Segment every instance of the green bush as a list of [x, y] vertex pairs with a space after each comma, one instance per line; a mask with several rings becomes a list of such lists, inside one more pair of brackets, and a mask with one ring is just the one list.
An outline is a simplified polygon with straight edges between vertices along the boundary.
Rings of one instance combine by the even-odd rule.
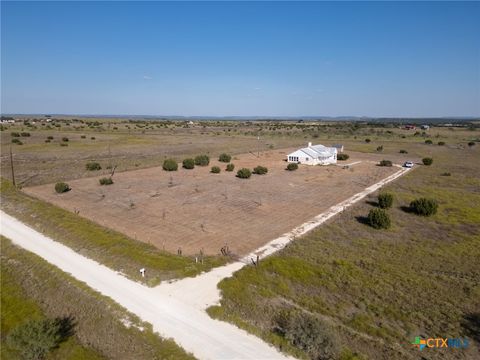
[[29, 137], [32, 135], [28, 132], [21, 132], [21, 134], [19, 134], [23, 137]]
[[432, 140], [428, 139], [426, 141], [425, 139], [425, 144], [431, 145], [433, 143]]
[[385, 210], [381, 209], [371, 209], [369, 212], [367, 219], [367, 223], [372, 227], [376, 229], [387, 229], [391, 226], [391, 222], [390, 218], [388, 214]]
[[95, 137], [91, 137], [91, 140], [95, 140], [96, 138]]
[[445, 172], [440, 174], [442, 176], [451, 176], [451, 173], [449, 172]]
[[225, 170], [230, 172], [234, 170], [235, 166], [233, 163], [229, 163], [231, 164], [227, 164], [226, 168], [227, 169]]
[[23, 145], [23, 142], [17, 138], [13, 138], [11, 142], [18, 145]]
[[414, 213], [418, 215], [425, 216], [430, 216], [436, 214], [436, 213], [438, 209], [438, 203], [433, 199], [423, 198], [419, 198], [414, 200], [410, 203], [410, 210]]
[[47, 136], [48, 141], [49, 140], [53, 140], [55, 138], [52, 136]]
[[204, 166], [208, 166], [209, 164], [209, 156], [207, 155], [199, 155], [195, 157], [194, 162], [195, 160], [195, 165]]
[[71, 190], [68, 184], [63, 182], [59, 182], [55, 184], [55, 191], [58, 193], [63, 193], [67, 192]]
[[251, 170], [247, 168], [243, 168], [237, 171], [237, 176], [238, 178], [247, 179], [251, 177]]
[[380, 193], [378, 196], [378, 203], [380, 208], [385, 209], [392, 207], [393, 203], [393, 195], [390, 193]]
[[439, 141], [438, 144], [440, 146], [444, 146], [446, 143], [443, 141]]
[[338, 336], [334, 329], [324, 321], [312, 315], [302, 312], [294, 314], [287, 318], [283, 327], [284, 337], [294, 346], [306, 352], [311, 359], [337, 359], [340, 352], [340, 348]]
[[178, 167], [178, 163], [173, 159], [166, 159], [163, 164], [163, 170], [168, 171], [177, 171]]
[[367, 138], [365, 140], [366, 143], [370, 143], [371, 141], [371, 139]]
[[68, 143], [60, 143], [60, 146], [64, 147], [68, 146]]
[[100, 186], [101, 185], [109, 185], [113, 184], [113, 181], [111, 177], [106, 177], [99, 179]]
[[215, 173], [216, 174], [220, 173], [221, 170], [220, 167], [217, 166], [213, 166], [211, 169], [211, 173]]
[[408, 154], [408, 151], [407, 150], [403, 150], [403, 149], [399, 151], [399, 153], [404, 154]]
[[337, 160], [343, 161], [349, 159], [349, 155], [344, 153], [339, 153], [341, 154], [337, 154]]
[[86, 170], [91, 171], [95, 171], [100, 170], [102, 169], [101, 165], [97, 162], [88, 162], [85, 167], [86, 167]]
[[471, 147], [475, 146], [475, 142], [471, 141], [469, 143], [468, 141], [468, 146]]
[[393, 165], [392, 162], [393, 161], [387, 160], [382, 160], [379, 162], [379, 166], [390, 167]]
[[268, 173], [268, 168], [258, 165], [260, 166], [255, 167], [253, 171], [253, 173], [259, 175], [263, 175]]
[[222, 153], [219, 157], [219, 161], [222, 162], [229, 163], [231, 160], [231, 156], [225, 153]]
[[376, 150], [378, 152], [382, 152], [383, 150], [383, 145], [379, 146], [378, 146]]
[[81, 135], [81, 138], [84, 139], [87, 137], [85, 135]]
[[11, 137], [20, 137], [20, 133], [16, 132], [11, 132]]
[[69, 138], [67, 137], [63, 137], [62, 140], [64, 142], [68, 142], [69, 140]]
[[8, 346], [16, 350], [20, 353], [22, 359], [31, 360], [45, 359], [50, 350], [58, 346], [69, 334], [63, 330], [62, 322], [58, 320], [45, 319], [43, 320], [31, 320], [16, 327], [8, 334], [7, 341]]
[[432, 165], [433, 161], [433, 159], [428, 157], [422, 159], [423, 164], [428, 166]]
[[298, 164], [296, 163], [290, 163], [288, 164], [286, 169], [289, 171], [293, 171], [298, 169]]
[[195, 163], [194, 159], [190, 158], [186, 158], [188, 159], [184, 159], [182, 165], [183, 163], [183, 168], [188, 169], [193, 169], [195, 167]]

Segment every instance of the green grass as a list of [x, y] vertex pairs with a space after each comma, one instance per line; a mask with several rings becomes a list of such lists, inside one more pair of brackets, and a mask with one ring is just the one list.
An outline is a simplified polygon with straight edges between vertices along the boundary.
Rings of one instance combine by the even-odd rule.
[[180, 348], [171, 340], [161, 338], [152, 331], [151, 325], [143, 322], [110, 299], [97, 293], [84, 284], [64, 273], [37, 256], [14, 245], [9, 240], [1, 237], [1, 301], [2, 359], [16, 359], [15, 355], [4, 344], [5, 337], [14, 326], [29, 319], [47, 317], [52, 318], [68, 316], [73, 317], [75, 324], [75, 335], [58, 347], [48, 358], [58, 360], [116, 358], [145, 360], [156, 359], [193, 359], [193, 357]]
[[139, 273], [140, 268], [145, 267], [147, 271], [146, 283], [150, 286], [156, 285], [162, 280], [194, 276], [202, 272], [223, 264], [225, 260], [220, 257], [206, 257], [203, 264], [195, 262], [193, 258], [176, 256], [160, 250], [150, 245], [131, 239], [120, 233], [105, 228], [70, 212], [43, 201], [33, 198], [14, 188], [12, 184], [4, 179], [1, 179], [1, 209], [54, 239], [65, 244], [74, 250], [103, 264], [115, 270], [123, 273], [130, 278], [139, 281], [143, 281]]
[[[374, 230], [356, 219], [366, 216], [376, 198], [375, 194], [316, 230], [297, 240], [277, 255], [261, 260], [258, 267], [248, 266], [219, 284], [223, 297], [221, 305], [210, 309], [211, 316], [229, 321], [257, 334], [285, 351], [295, 353], [274, 331], [275, 319], [281, 310], [296, 309], [329, 321], [340, 332], [345, 354], [351, 352], [375, 359], [411, 358], [419, 355], [410, 345], [413, 337], [418, 335], [451, 337], [470, 336], [468, 320], [472, 315], [480, 314], [480, 186], [480, 170], [479, 153], [466, 149], [445, 149], [436, 146], [432, 151], [436, 162], [430, 167], [420, 166], [382, 190], [393, 193], [395, 200], [393, 208], [388, 210], [392, 220], [392, 228], [388, 230]], [[428, 218], [414, 215], [405, 210], [412, 199], [422, 196], [432, 197], [439, 202], [438, 214]], [[458, 357], [474, 358], [479, 346], [471, 339], [471, 347], [463, 351], [441, 353], [446, 359]], [[397, 151], [408, 146], [400, 143], [397, 149], [389, 148], [383, 151]], [[421, 153], [424, 149], [414, 145], [409, 151]], [[440, 176], [445, 171], [452, 172], [450, 177]], [[430, 358], [433, 354], [421, 354]]]

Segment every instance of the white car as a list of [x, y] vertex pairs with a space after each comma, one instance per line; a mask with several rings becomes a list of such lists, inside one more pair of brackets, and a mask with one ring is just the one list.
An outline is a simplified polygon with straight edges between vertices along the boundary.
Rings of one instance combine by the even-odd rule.
[[414, 163], [410, 161], [406, 161], [403, 166], [407, 168], [412, 168], [414, 165]]

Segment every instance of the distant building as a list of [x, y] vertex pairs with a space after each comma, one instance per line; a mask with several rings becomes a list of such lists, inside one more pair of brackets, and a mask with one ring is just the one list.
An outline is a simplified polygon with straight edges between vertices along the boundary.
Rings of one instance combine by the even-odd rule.
[[415, 130], [416, 128], [416, 126], [414, 125], [405, 125], [404, 129], [405, 128], [407, 130]]
[[428, 125], [421, 125], [421, 129], [423, 130], [427, 130], [431, 127]]
[[337, 147], [326, 147], [322, 145], [312, 145], [310, 141], [307, 147], [297, 150], [294, 152], [287, 155], [287, 161], [290, 163], [297, 163], [309, 165], [324, 165], [335, 164], [337, 161]]

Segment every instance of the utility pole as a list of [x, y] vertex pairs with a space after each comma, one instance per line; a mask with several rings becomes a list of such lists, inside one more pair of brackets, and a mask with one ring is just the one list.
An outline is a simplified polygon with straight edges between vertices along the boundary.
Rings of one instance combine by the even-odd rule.
[[259, 159], [260, 145], [260, 136], [257, 136], [257, 156]]
[[12, 182], [14, 186], [15, 188], [16, 186], [16, 184], [14, 170], [13, 160], [12, 149], [12, 148], [10, 144], [10, 158], [11, 168], [12, 178]]

